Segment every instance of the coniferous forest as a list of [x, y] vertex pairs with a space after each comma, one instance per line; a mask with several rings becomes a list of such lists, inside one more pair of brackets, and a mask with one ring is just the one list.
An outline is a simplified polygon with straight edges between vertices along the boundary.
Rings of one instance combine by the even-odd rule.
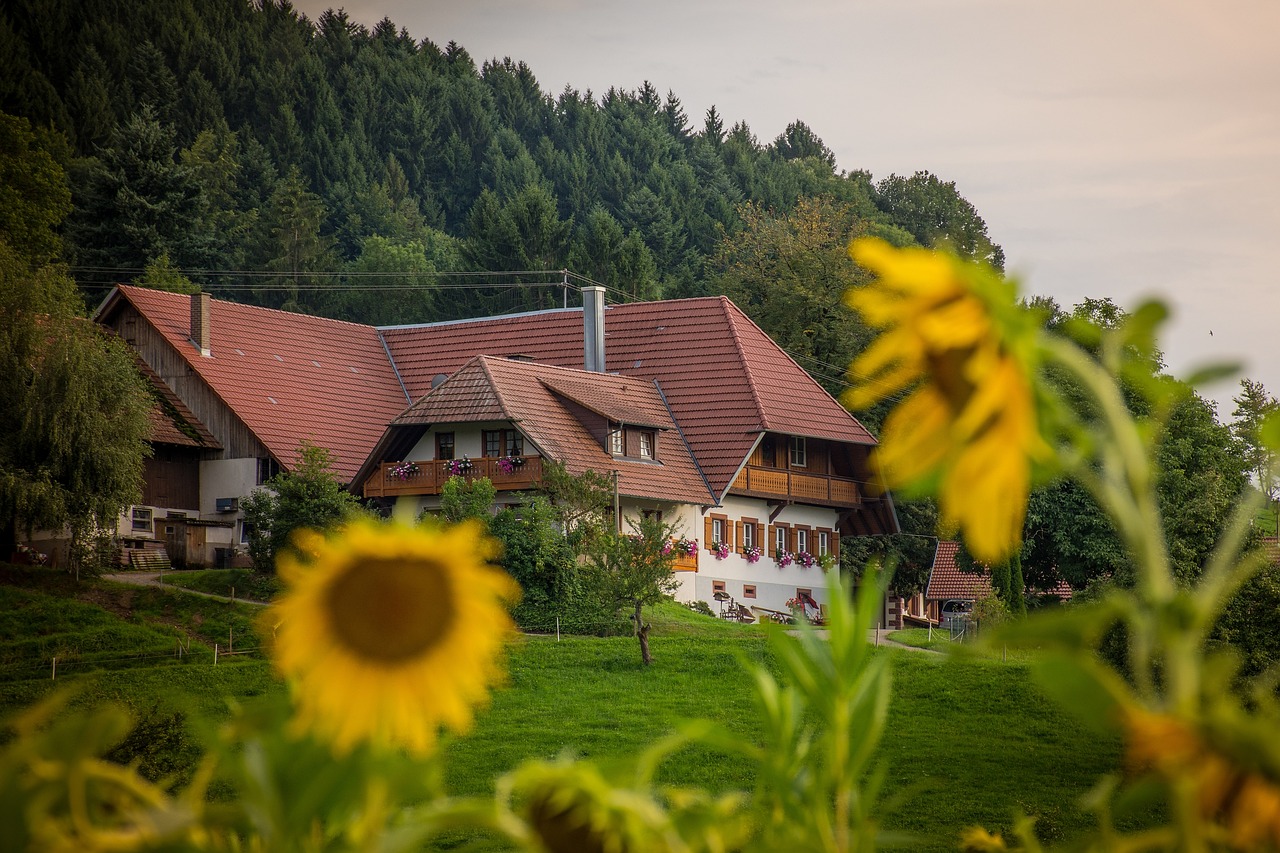
[[898, 244], [948, 242], [962, 253], [1003, 262], [978, 213], [951, 184], [925, 171], [875, 180], [865, 171], [839, 169], [829, 148], [799, 119], [769, 142], [713, 107], [701, 116], [688, 116], [676, 92], [659, 93], [646, 80], [629, 90], [544, 92], [530, 67], [515, 59], [477, 61], [455, 42], [440, 46], [385, 19], [371, 30], [332, 10], [312, 21], [281, 0], [5, 0], [0, 12], [0, 111], [50, 131], [71, 184], [73, 208], [63, 224], [64, 257], [91, 306], [117, 281], [175, 288], [193, 283], [221, 297], [376, 324], [409, 323], [562, 305], [564, 280], [606, 284], [614, 301], [727, 293], [831, 390], [865, 335], [839, 298], [858, 274], [842, 255], [850, 236], [871, 232]]

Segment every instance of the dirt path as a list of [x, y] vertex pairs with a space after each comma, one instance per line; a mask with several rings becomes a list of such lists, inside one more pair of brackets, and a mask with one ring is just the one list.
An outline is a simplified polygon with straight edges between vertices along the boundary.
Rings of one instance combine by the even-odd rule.
[[235, 598], [189, 589], [176, 585], [162, 583], [161, 578], [164, 573], [147, 571], [133, 571], [121, 573], [103, 574], [103, 579], [129, 585], [142, 586], [153, 586], [165, 589], [231, 603], [242, 603], [260, 607], [267, 606], [265, 602], [242, 598]]
[[868, 642], [877, 645], [917, 652], [923, 652], [938, 655], [943, 653], [936, 650], [918, 647], [905, 644], [889, 639], [888, 636], [889, 631], [884, 629], [871, 629], [868, 633]]

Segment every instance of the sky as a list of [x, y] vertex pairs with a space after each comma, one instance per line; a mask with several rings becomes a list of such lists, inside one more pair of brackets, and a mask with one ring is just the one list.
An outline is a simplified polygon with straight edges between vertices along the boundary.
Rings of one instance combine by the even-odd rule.
[[[1244, 372], [1280, 396], [1280, 282], [1275, 261], [1280, 240], [1280, 4], [1273, 0], [1058, 0], [646, 0], [346, 0], [351, 19], [371, 26], [386, 16], [415, 38], [462, 45], [477, 62], [506, 57], [527, 62], [545, 91], [635, 89], [648, 79], [660, 92], [674, 91], [696, 129], [714, 104], [728, 126], [742, 119], [765, 144], [799, 118], [834, 151], [840, 170], [868, 170], [875, 179], [926, 170], [950, 182], [976, 207], [1025, 290], [1070, 306], [1087, 297], [1111, 297], [1124, 307], [1159, 295], [1174, 314], [1161, 340], [1169, 368], [1178, 375], [1212, 362], [1240, 361]], [[1229, 418], [1238, 384], [1230, 379], [1203, 390]], [[295, 7], [314, 19], [333, 2], [295, 0]]]

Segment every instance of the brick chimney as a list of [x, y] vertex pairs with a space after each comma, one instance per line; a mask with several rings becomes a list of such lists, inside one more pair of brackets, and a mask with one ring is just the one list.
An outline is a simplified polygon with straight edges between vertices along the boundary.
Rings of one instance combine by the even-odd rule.
[[211, 296], [207, 293], [201, 292], [191, 294], [190, 303], [190, 340], [197, 348], [202, 356], [207, 357], [211, 356], [210, 340], [211, 334]]
[[586, 286], [582, 288], [584, 321], [584, 366], [587, 371], [606, 372], [605, 359], [604, 298], [606, 289], [601, 286]]

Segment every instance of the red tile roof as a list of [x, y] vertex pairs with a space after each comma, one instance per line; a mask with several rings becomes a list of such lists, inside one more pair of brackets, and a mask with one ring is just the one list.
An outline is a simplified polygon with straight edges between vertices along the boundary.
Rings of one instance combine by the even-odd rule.
[[960, 545], [953, 541], [939, 541], [937, 547], [925, 595], [926, 599], [935, 599], [939, 600], [956, 599], [975, 600], [989, 596], [992, 592], [989, 573], [970, 573], [961, 571], [956, 564], [955, 558]]
[[[385, 428], [413, 401], [429, 393], [434, 376], [453, 374], [476, 355], [523, 356], [537, 362], [569, 368], [583, 367], [583, 319], [581, 309], [553, 310], [522, 315], [378, 329], [373, 327], [217, 300], [211, 300], [211, 357], [202, 357], [189, 340], [190, 296], [121, 285], [97, 312], [101, 320], [121, 299], [132, 304], [156, 327], [172, 347], [283, 464], [291, 465], [301, 438], [331, 450], [339, 474], [349, 480], [365, 460]], [[875, 444], [869, 433], [756, 325], [724, 296], [611, 306], [605, 312], [607, 367], [610, 372], [659, 384], [658, 402], [642, 394], [643, 406], [613, 395], [594, 392], [595, 381], [578, 374], [556, 375], [558, 393], [608, 417], [643, 426], [669, 408], [716, 495], [722, 496], [761, 433], [768, 431], [863, 445]]]
[[[544, 456], [564, 463], [570, 473], [618, 471], [620, 495], [703, 504], [716, 503], [653, 384], [646, 380], [482, 355], [471, 360], [397, 418], [392, 427], [511, 420]], [[581, 402], [560, 392], [560, 388], [570, 388], [589, 397], [610, 401], [641, 418], [638, 423], [665, 431], [658, 440], [657, 462], [615, 458], [605, 451], [601, 437], [596, 437], [561, 401], [565, 399]]]
[[364, 460], [387, 425], [408, 403], [374, 327], [211, 299], [211, 356], [204, 358], [190, 341], [190, 296], [123, 285], [110, 296], [98, 313], [99, 318], [112, 311], [116, 300], [125, 299], [155, 326], [169, 344], [286, 468], [292, 465], [302, 438], [331, 451], [338, 476], [349, 481]]
[[[717, 496], [723, 494], [760, 433], [769, 431], [862, 444], [875, 444], [869, 433], [756, 325], [724, 296], [609, 306], [605, 317], [607, 369], [612, 372], [657, 382]], [[434, 375], [451, 373], [475, 355], [521, 355], [540, 362], [579, 369], [583, 364], [583, 326], [581, 309], [562, 309], [523, 315], [381, 329], [409, 393], [416, 398], [427, 392]]]
[[[992, 594], [990, 572], [985, 569], [980, 573], [963, 572], [956, 564], [955, 558], [960, 545], [954, 541], [939, 541], [925, 595], [926, 599], [964, 599], [975, 600]], [[1063, 580], [1050, 590], [1028, 590], [1042, 594], [1055, 596], [1064, 602], [1072, 599], [1073, 591], [1067, 581]]]

